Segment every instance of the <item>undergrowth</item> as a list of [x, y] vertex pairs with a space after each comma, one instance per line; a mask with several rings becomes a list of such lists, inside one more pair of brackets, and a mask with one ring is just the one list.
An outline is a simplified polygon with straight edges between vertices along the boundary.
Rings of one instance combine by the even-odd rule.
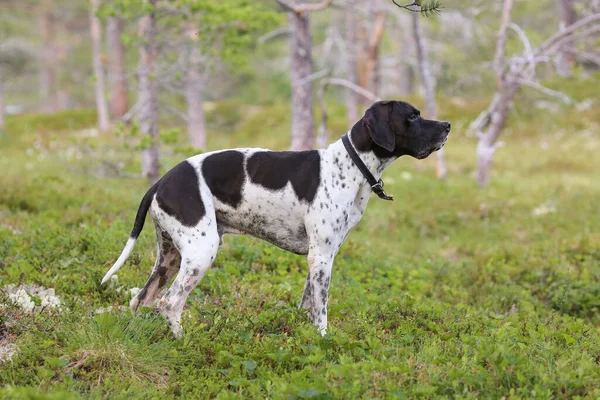
[[[0, 398], [293, 398], [596, 398], [600, 396], [600, 212], [599, 151], [598, 106], [555, 117], [533, 114], [511, 120], [496, 157], [491, 187], [481, 191], [474, 182], [475, 139], [465, 131], [469, 122], [485, 104], [449, 98], [440, 106], [442, 117], [451, 120], [454, 128], [446, 148], [449, 177], [447, 183], [435, 180], [433, 160], [400, 159], [384, 175], [388, 192], [396, 194], [394, 203], [372, 199], [362, 221], [349, 236], [335, 261], [330, 294], [330, 329], [325, 338], [318, 335], [298, 306], [307, 269], [304, 259], [252, 238], [228, 237], [211, 269], [189, 298], [183, 321], [186, 336], [182, 341], [172, 338], [165, 323], [148, 309], [135, 316], [127, 310], [132, 287], [142, 287], [154, 262], [154, 233], [148, 223], [133, 254], [109, 286], [98, 282], [123, 248], [146, 183], [140, 179], [110, 176], [105, 170], [82, 168], [98, 162], [80, 151], [85, 145], [133, 174], [138, 168], [136, 136], [125, 126], [119, 136], [97, 135], [87, 129], [95, 121], [86, 110], [65, 115], [9, 117], [2, 141], [0, 208], [0, 285], [33, 283], [53, 288], [62, 301], [62, 310], [27, 314], [0, 296], [0, 335], [19, 348], [13, 359], [0, 366]], [[255, 146], [285, 149], [289, 114], [285, 106], [246, 107], [224, 104], [210, 108], [220, 115], [207, 116], [211, 128], [223, 130], [208, 137], [212, 148]], [[185, 140], [172, 132], [162, 150], [164, 170], [184, 157], [175, 148]], [[344, 116], [341, 107], [331, 107], [332, 141], [344, 132]]]

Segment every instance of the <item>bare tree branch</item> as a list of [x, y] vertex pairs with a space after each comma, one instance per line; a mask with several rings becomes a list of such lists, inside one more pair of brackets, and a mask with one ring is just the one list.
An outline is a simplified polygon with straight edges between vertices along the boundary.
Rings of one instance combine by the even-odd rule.
[[276, 38], [276, 37], [290, 34], [291, 30], [287, 27], [280, 27], [264, 34], [257, 39], [258, 44], [263, 44], [267, 41]]
[[559, 99], [568, 105], [572, 105], [576, 103], [573, 99], [564, 93], [547, 88], [536, 82], [522, 79], [516, 81], [520, 84], [527, 86], [537, 90], [549, 96], [558, 98]]
[[293, 83], [294, 86], [302, 86], [325, 76], [329, 73], [329, 69], [326, 68], [311, 74], [305, 77], [298, 81]]
[[161, 106], [166, 110], [177, 116], [185, 122], [187, 123], [189, 120], [188, 116], [185, 113], [178, 109], [168, 104], [165, 104]]
[[564, 50], [575, 55], [576, 56], [591, 62], [599, 66], [600, 66], [600, 56], [598, 55], [583, 51], [574, 47], [570, 47], [565, 49]]
[[318, 143], [320, 147], [325, 147], [327, 143], [327, 125], [328, 115], [325, 102], [324, 97], [329, 85], [335, 85], [342, 86], [349, 89], [373, 102], [380, 101], [381, 98], [348, 80], [340, 78], [327, 78], [320, 80], [321, 84], [317, 93], [318, 98], [321, 111], [321, 120], [318, 132]]
[[555, 34], [544, 42], [536, 51], [536, 55], [541, 54], [547, 53], [553, 46], [560, 45], [563, 40], [579, 30], [584, 27], [592, 23], [600, 20], [600, 13], [596, 13], [581, 19], [575, 23], [567, 27], [562, 31]]
[[511, 22], [508, 26], [515, 31], [521, 40], [524, 46], [525, 50], [525, 55], [529, 62], [531, 70], [535, 72], [535, 56], [531, 44], [524, 31], [516, 24]]
[[510, 16], [513, 4], [513, 0], [505, 0], [503, 8], [503, 13], [502, 20], [499, 32], [493, 64], [496, 75], [497, 83], [497, 87], [501, 88], [503, 81], [503, 73], [505, 58], [507, 35], [507, 29], [510, 23]]
[[373, 102], [379, 101], [383, 100], [380, 97], [369, 91], [355, 84], [348, 80], [340, 78], [326, 78], [321, 81], [322, 84], [328, 84], [342, 86], [354, 91], [360, 95]]
[[128, 122], [136, 115], [139, 109], [139, 102], [136, 102], [119, 120], [119, 121], [127, 123]]

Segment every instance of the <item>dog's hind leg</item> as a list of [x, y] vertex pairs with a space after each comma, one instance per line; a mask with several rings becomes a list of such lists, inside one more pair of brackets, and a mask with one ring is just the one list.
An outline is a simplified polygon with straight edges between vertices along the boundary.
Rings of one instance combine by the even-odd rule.
[[191, 292], [198, 284], [215, 259], [220, 239], [213, 213], [213, 218], [207, 217], [203, 218], [197, 226], [190, 229], [200, 233], [200, 235], [185, 235], [185, 239], [179, 244], [181, 252], [181, 266], [178, 274], [171, 286], [159, 301], [156, 307], [157, 311], [164, 316], [176, 337], [181, 337], [183, 333], [181, 325], [181, 317], [187, 298]]
[[141, 305], [149, 307], [154, 306], [162, 291], [179, 269], [181, 260], [181, 256], [178, 250], [175, 246], [170, 236], [157, 225], [155, 225], [157, 234], [157, 256], [155, 265], [147, 282], [137, 295], [130, 301], [130, 308], [134, 311]]

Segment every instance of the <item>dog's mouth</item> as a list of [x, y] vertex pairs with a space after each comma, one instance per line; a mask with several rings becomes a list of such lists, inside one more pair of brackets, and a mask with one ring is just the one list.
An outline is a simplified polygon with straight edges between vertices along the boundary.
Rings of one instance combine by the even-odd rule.
[[442, 149], [446, 143], [447, 142], [448, 136], [446, 136], [443, 140], [431, 148], [425, 151], [418, 154], [416, 158], [418, 159], [422, 159], [426, 158], [433, 153]]
[[444, 146], [446, 144], [448, 137], [446, 137], [433, 151], [433, 152], [441, 150]]

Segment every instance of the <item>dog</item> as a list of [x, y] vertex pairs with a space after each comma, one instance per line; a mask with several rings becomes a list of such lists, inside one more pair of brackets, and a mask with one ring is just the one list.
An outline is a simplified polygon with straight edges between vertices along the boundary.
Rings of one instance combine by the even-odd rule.
[[[152, 307], [164, 317], [176, 338], [182, 336], [181, 315], [190, 292], [196, 287], [214, 260], [224, 234], [250, 235], [267, 241], [290, 252], [307, 256], [309, 269], [299, 308], [308, 308], [310, 321], [324, 336], [327, 328], [327, 306], [332, 266], [338, 250], [349, 233], [362, 217], [372, 192], [387, 200], [391, 199], [383, 189], [382, 172], [397, 158], [407, 155], [421, 160], [443, 147], [448, 137], [451, 126], [449, 122], [423, 119], [418, 109], [408, 103], [399, 101], [380, 101], [373, 104], [347, 134], [324, 149], [295, 152], [289, 151], [278, 152], [257, 148], [241, 148], [204, 153], [189, 158], [174, 167], [149, 189], [141, 201], [130, 236], [121, 255], [103, 278], [103, 284], [121, 267], [129, 256], [144, 225], [145, 215], [149, 212], [155, 226], [157, 237], [157, 256], [155, 265], [146, 284], [131, 301], [130, 307], [134, 312], [140, 305]], [[175, 279], [168, 290], [163, 291], [175, 275]]]

